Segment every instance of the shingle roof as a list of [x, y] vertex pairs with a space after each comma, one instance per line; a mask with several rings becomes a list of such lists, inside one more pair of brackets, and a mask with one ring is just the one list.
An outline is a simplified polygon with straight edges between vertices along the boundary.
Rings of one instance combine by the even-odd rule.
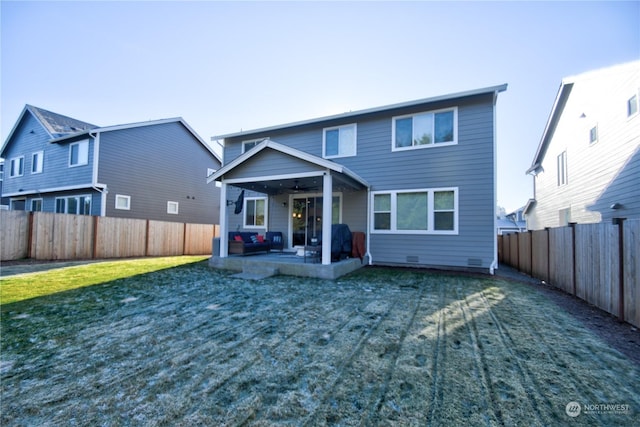
[[97, 128], [98, 126], [40, 108], [30, 105], [25, 106], [42, 124], [53, 137], [57, 137], [70, 134], [81, 132], [92, 129]]

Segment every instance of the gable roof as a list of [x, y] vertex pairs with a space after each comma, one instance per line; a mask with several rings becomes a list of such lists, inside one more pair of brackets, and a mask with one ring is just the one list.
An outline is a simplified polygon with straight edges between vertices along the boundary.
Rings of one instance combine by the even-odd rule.
[[12, 138], [16, 130], [24, 118], [26, 114], [30, 114], [41, 124], [43, 128], [52, 139], [67, 135], [85, 131], [90, 129], [94, 129], [99, 126], [46, 110], [41, 108], [26, 104], [5, 141], [4, 141], [0, 150], [0, 154], [3, 153], [8, 143]]
[[239, 156], [212, 174], [207, 179], [207, 183], [217, 180], [234, 169], [265, 150], [270, 149], [274, 150], [280, 153], [288, 155], [315, 165], [323, 169], [327, 169], [354, 181], [359, 185], [365, 187], [369, 187], [368, 182], [344, 166], [333, 161], [321, 158], [288, 146], [281, 144], [269, 139], [265, 139], [253, 148]]
[[220, 135], [211, 137], [212, 141], [228, 138], [252, 134], [261, 133], [288, 128], [337, 120], [372, 114], [425, 104], [474, 96], [493, 93], [494, 95], [507, 89], [507, 84], [504, 84], [495, 86], [455, 93], [400, 103], [339, 114], [285, 124]]
[[171, 118], [125, 124], [103, 127], [96, 128], [73, 134], [67, 135], [50, 140], [51, 143], [60, 143], [71, 142], [75, 140], [84, 138], [88, 136], [94, 136], [99, 133], [131, 129], [140, 127], [160, 125], [175, 122], [179, 123], [187, 129], [197, 141], [219, 161], [221, 162], [221, 159], [215, 151], [190, 127], [182, 117], [178, 117], [174, 118]]
[[567, 102], [575, 84], [587, 79], [598, 78], [611, 78], [619, 72], [627, 69], [631, 67], [640, 67], [640, 60], [622, 64], [590, 71], [580, 74], [563, 78], [559, 88], [539, 144], [533, 159], [531, 166], [526, 172], [527, 174], [532, 173], [536, 173], [540, 168], [550, 142], [565, 108]]

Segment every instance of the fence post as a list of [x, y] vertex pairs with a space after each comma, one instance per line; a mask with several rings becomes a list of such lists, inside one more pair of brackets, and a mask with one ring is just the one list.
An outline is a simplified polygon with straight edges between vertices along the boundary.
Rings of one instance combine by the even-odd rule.
[[619, 299], [618, 312], [619, 310], [618, 318], [621, 322], [625, 322], [625, 315], [624, 310], [625, 306], [624, 295], [624, 263], [625, 259], [624, 255], [624, 222], [627, 218], [613, 218], [613, 224], [618, 225], [618, 247], [619, 269]]
[[93, 232], [92, 253], [92, 259], [96, 259], [98, 240], [98, 216], [94, 216], [93, 219]]
[[577, 283], [576, 258], [577, 260], [576, 253], [576, 227], [577, 223], [572, 222], [568, 224], [572, 231], [572, 243], [571, 241], [572, 249], [572, 292], [575, 297], [577, 294]]
[[32, 253], [31, 254], [33, 247], [33, 230], [34, 216], [34, 212], [30, 211], [28, 215], [28, 219], [27, 226], [28, 227], [27, 234], [27, 254], [28, 258], [33, 258]]
[[184, 255], [186, 254], [187, 242], [187, 223], [183, 223], [183, 240], [182, 251], [182, 255]]
[[147, 219], [146, 222], [146, 226], [145, 245], [145, 257], [148, 256], [149, 244], [149, 234], [150, 226], [149, 219]]
[[550, 227], [545, 227], [546, 233], [547, 239], [546, 237], [547, 243], [546, 256], [547, 258], [546, 263], [547, 269], [546, 280], [549, 285], [551, 281], [550, 270]]

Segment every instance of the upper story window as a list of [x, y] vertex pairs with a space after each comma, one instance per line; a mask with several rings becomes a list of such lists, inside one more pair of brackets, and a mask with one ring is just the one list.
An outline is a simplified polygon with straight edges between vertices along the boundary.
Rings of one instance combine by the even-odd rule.
[[598, 127], [597, 125], [593, 127], [592, 127], [589, 132], [589, 140], [590, 144], [592, 144], [598, 141]]
[[372, 232], [381, 233], [442, 234], [457, 234], [458, 224], [458, 211], [457, 188], [445, 188], [443, 189], [429, 189], [381, 192], [374, 192], [373, 197], [373, 205]]
[[245, 200], [244, 213], [245, 211], [244, 220], [244, 227], [249, 228], [264, 228], [266, 224], [265, 222], [266, 218], [266, 198], [262, 197], [258, 197], [254, 198], [246, 198]]
[[567, 167], [567, 152], [563, 151], [562, 153], [557, 156], [557, 185], [560, 186], [567, 184], [568, 180]]
[[38, 173], [42, 173], [43, 169], [44, 152], [43, 151], [39, 151], [32, 154], [31, 173], [34, 174]]
[[265, 138], [261, 138], [257, 139], [244, 141], [242, 143], [242, 152], [244, 153], [248, 151], [253, 148], [261, 142], [265, 140]]
[[627, 117], [635, 116], [638, 112], [638, 97], [637, 95], [633, 95], [632, 97], [627, 100]]
[[457, 143], [457, 108], [439, 110], [404, 116], [393, 117], [392, 138], [392, 151], [420, 148], [431, 147], [441, 145], [452, 145]]
[[69, 159], [69, 167], [89, 164], [88, 163], [89, 140], [84, 140], [86, 141], [82, 141], [70, 144]]
[[24, 156], [21, 156], [13, 158], [10, 161], [10, 172], [9, 176], [12, 177], [16, 177], [23, 176], [24, 172]]
[[355, 156], [357, 152], [357, 128], [356, 124], [349, 124], [347, 125], [329, 128], [325, 128], [323, 131], [323, 157], [328, 158], [338, 157]]

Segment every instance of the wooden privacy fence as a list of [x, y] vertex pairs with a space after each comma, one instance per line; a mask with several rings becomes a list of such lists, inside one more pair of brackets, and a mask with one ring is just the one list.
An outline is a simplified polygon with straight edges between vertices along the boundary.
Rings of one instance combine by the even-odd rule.
[[0, 260], [4, 261], [26, 258], [41, 260], [60, 260], [187, 255], [211, 255], [213, 238], [219, 235], [219, 226], [212, 224], [193, 224], [134, 219], [48, 213], [44, 212], [0, 211]]
[[572, 294], [640, 328], [640, 259], [638, 255], [640, 247], [640, 219], [633, 220], [618, 220], [614, 223], [580, 224], [498, 236], [499, 261]]

